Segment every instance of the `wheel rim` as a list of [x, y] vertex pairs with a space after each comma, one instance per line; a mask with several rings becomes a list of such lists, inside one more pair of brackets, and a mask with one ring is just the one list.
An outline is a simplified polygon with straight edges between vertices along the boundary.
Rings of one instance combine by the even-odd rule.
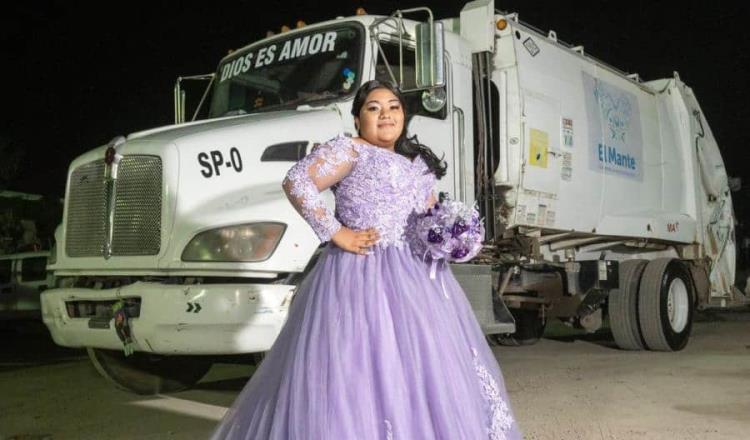
[[684, 330], [688, 322], [689, 316], [689, 297], [687, 287], [682, 279], [676, 278], [672, 280], [669, 288], [667, 300], [667, 309], [670, 326], [674, 332], [679, 333]]

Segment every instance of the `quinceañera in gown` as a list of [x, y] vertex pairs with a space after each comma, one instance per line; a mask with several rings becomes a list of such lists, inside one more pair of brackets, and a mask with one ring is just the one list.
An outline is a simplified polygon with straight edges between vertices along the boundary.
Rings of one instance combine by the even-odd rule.
[[[290, 199], [322, 241], [327, 243], [342, 226], [354, 231], [375, 230], [380, 239], [363, 254], [346, 250], [328, 242], [317, 263], [300, 286], [291, 307], [287, 321], [275, 343], [215, 432], [213, 438], [295, 440], [401, 440], [442, 439], [447, 440], [516, 439], [521, 437], [509, 403], [499, 367], [465, 295], [446, 263], [435, 266], [413, 252], [411, 228], [415, 216], [425, 213], [433, 202], [436, 177], [419, 153], [413, 159], [387, 149], [341, 135], [316, 148], [289, 171], [283, 184]], [[331, 187], [335, 195], [335, 216], [320, 198], [320, 191]], [[396, 90], [386, 84], [374, 82], [369, 87], [387, 93], [402, 102]], [[362, 132], [365, 121], [358, 118], [361, 137], [368, 138]]]

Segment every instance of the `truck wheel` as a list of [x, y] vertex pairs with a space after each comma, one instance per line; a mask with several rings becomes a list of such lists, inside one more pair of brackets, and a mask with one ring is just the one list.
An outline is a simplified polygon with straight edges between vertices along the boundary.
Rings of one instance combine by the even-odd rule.
[[638, 294], [643, 272], [648, 262], [644, 260], [630, 260], [622, 262], [619, 266], [619, 288], [610, 292], [608, 300], [608, 311], [611, 329], [615, 342], [622, 350], [644, 350], [644, 346], [638, 321]]
[[532, 345], [538, 342], [543, 335], [547, 320], [540, 316], [539, 310], [523, 309], [509, 309], [515, 320], [516, 330], [513, 334], [502, 334], [494, 335], [494, 339], [499, 345], [510, 346], [519, 346]]
[[185, 356], [166, 356], [146, 354], [137, 352], [127, 357], [121, 352], [94, 348], [87, 348], [87, 352], [91, 361], [98, 372], [106, 379], [121, 389], [143, 395], [148, 395], [181, 391], [191, 388], [206, 374], [212, 364], [209, 360]]
[[661, 351], [675, 351], [680, 350], [686, 346], [691, 330], [695, 299], [695, 294], [689, 271], [683, 262], [675, 259], [661, 258], [649, 262], [644, 271], [639, 289], [638, 304], [640, 328], [645, 344], [650, 350]]

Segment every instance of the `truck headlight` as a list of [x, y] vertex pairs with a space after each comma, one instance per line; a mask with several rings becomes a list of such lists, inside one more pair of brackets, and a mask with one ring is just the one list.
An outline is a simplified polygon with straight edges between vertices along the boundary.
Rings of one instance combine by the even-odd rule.
[[216, 262], [256, 262], [268, 259], [276, 248], [286, 228], [286, 224], [270, 222], [257, 223], [229, 226], [210, 230], [199, 233], [191, 240], [184, 250], [181, 257], [183, 261]]

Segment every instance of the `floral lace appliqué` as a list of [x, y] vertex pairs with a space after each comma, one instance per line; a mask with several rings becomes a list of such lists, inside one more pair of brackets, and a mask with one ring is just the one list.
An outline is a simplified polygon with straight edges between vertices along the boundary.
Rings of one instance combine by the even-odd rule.
[[386, 419], [384, 422], [386, 426], [386, 440], [393, 440], [394, 438], [393, 436], [392, 425], [390, 421]]
[[328, 143], [318, 147], [292, 167], [288, 172], [284, 180], [283, 185], [292, 203], [310, 225], [320, 240], [324, 242], [330, 240], [331, 236], [340, 228], [341, 224], [327, 207], [320, 195], [318, 185], [329, 186], [335, 183], [349, 173], [357, 157], [349, 143], [342, 139], [336, 138]]
[[436, 180], [433, 173], [424, 174], [428, 166], [418, 157], [413, 161], [406, 157], [379, 147], [367, 145], [356, 145], [359, 156], [357, 163], [348, 177], [340, 182], [336, 189], [336, 210], [338, 218], [349, 227], [356, 229], [376, 228], [380, 235], [379, 247], [395, 246], [401, 247], [407, 243], [407, 219], [413, 211], [424, 212], [427, 197]]
[[[420, 156], [412, 160], [405, 156], [376, 146], [357, 143], [345, 136], [338, 136], [317, 148], [291, 168], [284, 182], [284, 187], [291, 201], [317, 234], [321, 241], [328, 241], [343, 224], [352, 229], [359, 230], [375, 228], [381, 237], [377, 247], [397, 246], [401, 247], [410, 241], [407, 235], [407, 218], [414, 212], [423, 212], [436, 179]], [[334, 190], [336, 207], [335, 215], [326, 207], [318, 189], [329, 187]]]
[[513, 419], [508, 406], [502, 396], [498, 385], [494, 378], [481, 362], [476, 349], [472, 348], [474, 367], [478, 376], [483, 395], [490, 409], [490, 423], [488, 435], [491, 440], [505, 440], [508, 432], [512, 429]]

